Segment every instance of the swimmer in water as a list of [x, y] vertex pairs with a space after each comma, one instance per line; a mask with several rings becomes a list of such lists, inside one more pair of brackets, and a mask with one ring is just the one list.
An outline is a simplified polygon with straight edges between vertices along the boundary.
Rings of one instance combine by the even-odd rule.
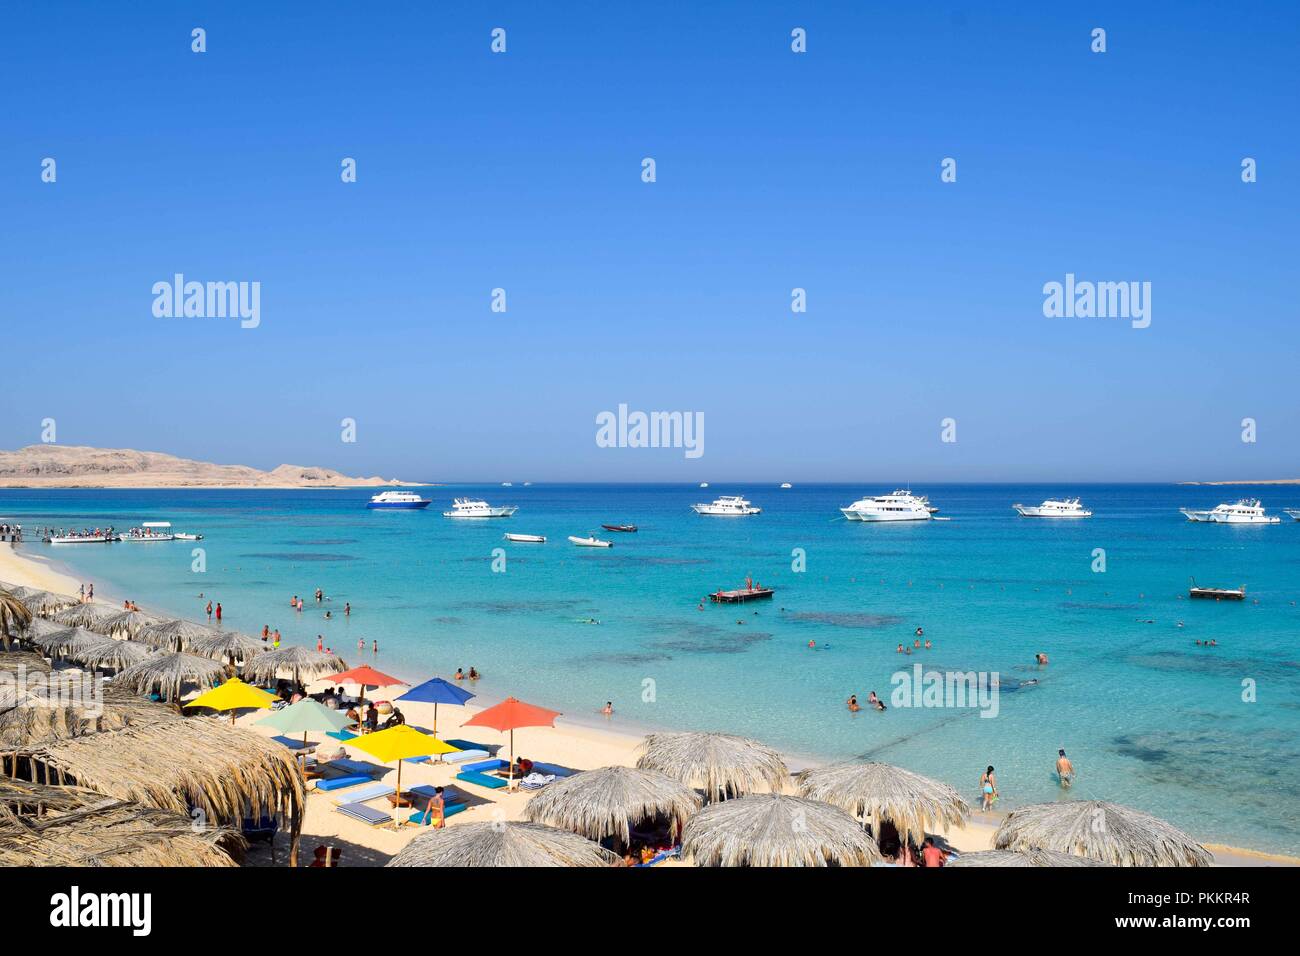
[[816, 645], [815, 640], [809, 640], [807, 646], [807, 647], [811, 649], [815, 649]]
[[923, 628], [919, 626], [916, 628], [915, 635], [919, 637], [923, 636]]
[[999, 795], [996, 786], [996, 780], [993, 766], [989, 765], [986, 770], [981, 776], [980, 783], [982, 798], [981, 810], [989, 811]]
[[904, 647], [902, 643], [899, 643], [897, 647], [896, 653], [904, 653]]
[[1064, 749], [1059, 749], [1055, 768], [1060, 780], [1060, 784], [1063, 789], [1067, 789], [1071, 786], [1075, 772], [1071, 762], [1066, 756]]
[[932, 644], [931, 640], [927, 638], [924, 644], [925, 649], [932, 649]]
[[846, 702], [849, 711], [853, 713], [859, 712], [861, 708], [857, 700], [856, 695], [851, 695]]
[[1035, 662], [1039, 665], [1046, 665], [1049, 663], [1048, 656], [1044, 653], [1039, 652], [1035, 656]]

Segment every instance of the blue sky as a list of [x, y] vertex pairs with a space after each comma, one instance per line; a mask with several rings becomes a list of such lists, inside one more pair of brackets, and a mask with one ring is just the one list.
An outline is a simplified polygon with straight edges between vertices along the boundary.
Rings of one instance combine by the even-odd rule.
[[[269, 468], [284, 461], [428, 480], [1167, 480], [1297, 476], [1297, 70], [1300, 16], [1293, 4], [957, 4], [291, 4], [55, 3], [7, 6], [0, 31], [0, 317], [10, 346], [0, 407], [0, 448], [33, 444], [51, 416], [61, 443], [135, 447]], [[261, 326], [243, 331], [230, 319], [155, 319], [151, 287], [179, 272], [194, 280], [261, 282]], [[1043, 317], [1043, 284], [1069, 274], [1098, 281], [1150, 281], [1153, 323]], [[618, 408], [703, 412], [706, 451], [597, 448], [595, 415]], [[808, 53], [790, 52], [791, 28], [807, 29]], [[940, 183], [942, 158], [958, 160], [958, 182]], [[808, 312], [790, 312], [791, 288], [807, 289]], [[1240, 161], [1258, 160], [1259, 182], [1241, 183]], [[507, 53], [490, 53], [492, 28], [507, 29]], [[342, 158], [357, 159], [358, 182], [340, 182]], [[343, 417], [357, 419], [357, 443], [339, 441]], [[1107, 29], [1107, 53], [1090, 52], [1092, 28]], [[207, 53], [190, 52], [193, 27], [207, 29]], [[57, 183], [40, 181], [42, 158], [57, 159]], [[1240, 441], [1242, 418], [1258, 421], [1258, 442]], [[940, 420], [957, 420], [957, 442], [940, 442]], [[494, 287], [506, 289], [508, 312], [489, 310]], [[657, 160], [657, 183], [640, 181], [645, 156]]]

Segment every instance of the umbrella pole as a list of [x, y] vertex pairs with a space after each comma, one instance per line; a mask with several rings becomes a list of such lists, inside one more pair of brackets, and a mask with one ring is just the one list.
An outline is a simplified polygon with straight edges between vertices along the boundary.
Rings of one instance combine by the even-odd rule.
[[435, 705], [433, 721], [433, 736], [437, 737], [437, 716], [438, 704], [435, 700]]
[[514, 755], [514, 733], [513, 728], [510, 731], [510, 765], [508, 769], [508, 784], [509, 788], [513, 789], [513, 777]]
[[397, 762], [397, 781], [395, 799], [394, 829], [399, 828], [400, 824], [398, 818], [402, 809], [401, 768], [402, 762], [400, 758]]

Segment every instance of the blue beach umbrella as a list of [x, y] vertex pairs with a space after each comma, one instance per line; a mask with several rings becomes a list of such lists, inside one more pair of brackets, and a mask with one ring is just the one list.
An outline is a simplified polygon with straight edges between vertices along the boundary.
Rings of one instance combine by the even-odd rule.
[[475, 695], [441, 678], [434, 678], [413, 688], [395, 700], [434, 704], [433, 735], [437, 735], [437, 704], [442, 703], [461, 705]]

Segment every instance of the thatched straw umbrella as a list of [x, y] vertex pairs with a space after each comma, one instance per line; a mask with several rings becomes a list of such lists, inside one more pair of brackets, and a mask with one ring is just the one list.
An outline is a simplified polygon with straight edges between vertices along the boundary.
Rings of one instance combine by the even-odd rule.
[[703, 789], [707, 801], [765, 790], [780, 792], [789, 772], [779, 753], [772, 748], [751, 739], [720, 733], [687, 732], [683, 733], [657, 733], [646, 736], [637, 768], [657, 770], [687, 785]]
[[101, 630], [97, 625], [119, 613], [113, 605], [96, 602], [78, 604], [55, 613], [50, 618], [53, 622], [71, 627], [84, 627], [102, 633], [109, 633]]
[[116, 676], [115, 685], [128, 687], [141, 694], [157, 693], [165, 702], [179, 700], [185, 685], [197, 685], [206, 689], [220, 684], [225, 678], [226, 665], [212, 659], [182, 652], [154, 654], [123, 670]]
[[246, 843], [237, 831], [221, 828], [196, 829], [188, 814], [104, 798], [103, 794], [81, 788], [48, 786], [0, 777], [0, 866], [160, 866], [183, 867], [205, 866], [234, 867], [242, 856]]
[[209, 637], [217, 633], [213, 628], [185, 620], [173, 619], [145, 626], [139, 629], [133, 639], [153, 646], [175, 651], [186, 651], [193, 642]]
[[701, 866], [753, 867], [834, 866], [868, 866], [884, 861], [875, 843], [860, 822], [841, 809], [817, 801], [781, 794], [758, 794], [712, 804], [690, 819], [682, 836], [682, 857]]
[[904, 840], [910, 839], [919, 845], [927, 833], [962, 825], [971, 812], [968, 804], [953, 787], [938, 781], [885, 763], [853, 761], [806, 770], [796, 777], [801, 796], [837, 806], [856, 816], [893, 825]]
[[1014, 852], [1003, 850], [975, 851], [954, 856], [946, 863], [946, 867], [1104, 867], [1109, 865], [1072, 854], [1066, 854], [1043, 850], [1032, 850], [1024, 852]]
[[617, 862], [617, 856], [599, 845], [571, 832], [534, 823], [497, 821], [469, 823], [425, 832], [416, 837], [386, 865], [392, 867], [588, 867], [608, 866]]
[[11, 644], [11, 634], [17, 634], [28, 628], [33, 619], [33, 615], [17, 596], [9, 590], [0, 590], [0, 643], [6, 651], [10, 650]]
[[1056, 803], [1031, 805], [1012, 811], [994, 835], [995, 848], [1015, 851], [1041, 849], [1075, 854], [1116, 866], [1210, 866], [1213, 856], [1186, 833], [1155, 817], [1134, 809], [1102, 801], [1067, 801]]
[[160, 652], [146, 645], [136, 642], [106, 638], [104, 644], [80, 653], [78, 660], [84, 667], [95, 669], [110, 668], [118, 671], [126, 668]]
[[67, 595], [58, 594], [40, 589], [25, 587], [21, 587], [12, 592], [32, 613], [39, 616], [47, 616], [69, 607], [81, 603], [79, 598]]
[[81, 627], [64, 627], [51, 631], [44, 629], [33, 629], [34, 633], [25, 636], [24, 640], [38, 648], [50, 657], [68, 658], [76, 660], [81, 652], [95, 649], [111, 639]]
[[317, 677], [340, 672], [347, 669], [346, 663], [339, 656], [294, 645], [258, 654], [245, 667], [246, 680], [271, 683], [283, 673], [289, 674], [295, 683], [302, 684]]
[[103, 621], [101, 626], [93, 626], [92, 629], [114, 637], [124, 637], [134, 640], [144, 628], [163, 623], [163, 619], [151, 614], [135, 610], [116, 610], [113, 614]]
[[190, 652], [234, 665], [239, 662], [246, 663], [258, 654], [266, 650], [267, 645], [257, 639], [236, 631], [222, 631], [193, 642], [190, 647]]
[[582, 772], [553, 782], [530, 799], [524, 810], [524, 817], [530, 821], [563, 828], [596, 841], [615, 836], [624, 847], [631, 842], [631, 824], [666, 818], [674, 842], [689, 817], [700, 808], [701, 798], [687, 786], [657, 771], [615, 766]]

